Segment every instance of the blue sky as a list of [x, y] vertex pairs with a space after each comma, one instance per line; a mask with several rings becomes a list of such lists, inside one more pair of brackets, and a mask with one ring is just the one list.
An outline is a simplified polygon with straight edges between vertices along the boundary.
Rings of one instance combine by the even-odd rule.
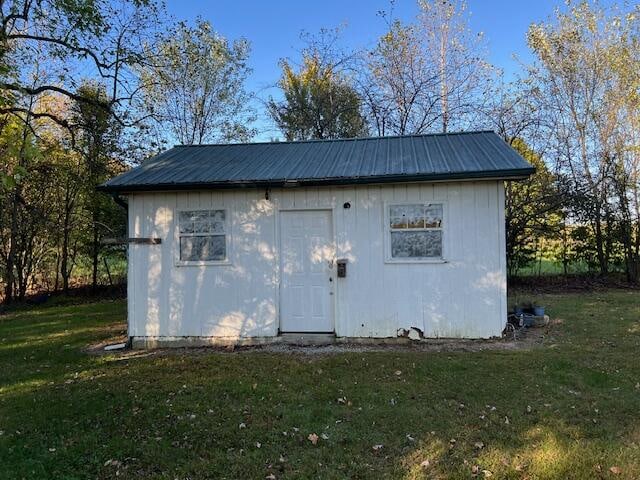
[[[324, 27], [329, 28], [344, 24], [343, 41], [346, 47], [362, 47], [371, 46], [384, 30], [384, 22], [377, 15], [378, 10], [389, 10], [389, 0], [323, 0], [317, 1], [291, 0], [253, 1], [243, 0], [167, 0], [168, 12], [177, 20], [193, 20], [198, 15], [212, 22], [215, 29], [229, 39], [244, 37], [252, 43], [251, 64], [253, 71], [247, 87], [263, 98], [278, 94], [272, 87], [279, 77], [278, 60], [285, 57], [296, 59], [301, 44], [300, 33], [304, 31], [314, 33]], [[533, 22], [547, 19], [553, 12], [555, 6], [564, 2], [560, 0], [467, 0], [468, 8], [471, 13], [471, 29], [484, 32], [488, 43], [491, 63], [503, 69], [509, 76], [520, 70], [518, 62], [513, 59], [514, 54], [527, 64], [530, 59], [525, 37], [528, 26]], [[396, 0], [393, 16], [405, 20], [414, 19], [419, 10], [416, 0]], [[258, 138], [264, 140], [276, 135], [276, 131], [268, 131], [267, 121], [261, 120], [257, 126], [261, 132]]]

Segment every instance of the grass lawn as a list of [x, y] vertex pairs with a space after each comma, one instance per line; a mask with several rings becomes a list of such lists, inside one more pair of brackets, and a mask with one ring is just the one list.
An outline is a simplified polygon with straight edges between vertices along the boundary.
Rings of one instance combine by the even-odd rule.
[[[562, 320], [543, 344], [529, 350], [425, 353], [411, 350], [327, 355], [293, 355], [255, 352], [193, 352], [189, 354], [91, 355], [83, 352], [84, 346], [112, 335], [125, 319], [125, 304], [119, 301], [24, 310], [0, 317], [0, 479], [163, 478], [169, 479], [434, 478], [640, 478], [640, 293], [627, 291], [542, 296], [552, 316]], [[310, 433], [319, 436], [315, 446], [309, 439]]]

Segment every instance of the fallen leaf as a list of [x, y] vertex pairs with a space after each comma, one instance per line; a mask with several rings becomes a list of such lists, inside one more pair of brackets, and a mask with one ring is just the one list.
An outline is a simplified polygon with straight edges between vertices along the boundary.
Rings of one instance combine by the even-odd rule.
[[414, 440], [416, 439], [409, 434], [407, 434], [406, 437], [408, 441], [412, 442], [416, 441]]
[[260, 442], [256, 442], [255, 446], [258, 448], [261, 448], [261, 444]]
[[487, 470], [483, 470], [483, 473], [486, 479], [487, 478], [492, 477], [493, 473], [491, 471]]
[[240, 423], [239, 425], [239, 429], [243, 429], [246, 428], [246, 424], [244, 423]]
[[276, 480], [276, 476], [273, 473], [268, 475], [264, 478], [267, 480]]
[[317, 434], [313, 433], [312, 433], [307, 436], [308, 440], [311, 441], [312, 444], [315, 445], [317, 444], [319, 438]]
[[380, 451], [383, 447], [383, 445], [381, 444], [377, 444], [372, 447], [373, 450], [377, 452], [378, 451]]
[[322, 439], [324, 440], [328, 440], [329, 438], [329, 437], [326, 433], [322, 433], [321, 436]]
[[395, 373], [396, 376], [398, 376], [402, 375], [402, 371], [398, 370], [396, 370]]
[[618, 475], [622, 473], [622, 471], [620, 467], [616, 466], [613, 466], [609, 468], [610, 472], [616, 475]]
[[428, 468], [430, 465], [430, 461], [427, 459], [421, 462], [420, 466], [424, 469]]
[[482, 442], [477, 442], [475, 443], [474, 444], [475, 448], [480, 449], [484, 448], [484, 443]]

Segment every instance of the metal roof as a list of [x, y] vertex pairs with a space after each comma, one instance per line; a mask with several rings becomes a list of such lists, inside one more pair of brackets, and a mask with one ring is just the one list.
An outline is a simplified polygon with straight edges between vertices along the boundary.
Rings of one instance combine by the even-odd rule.
[[266, 187], [316, 185], [342, 185], [353, 184], [478, 179], [486, 178], [509, 179], [526, 178], [535, 169], [493, 131], [457, 133], [312, 141], [177, 146], [146, 161], [139, 166], [112, 179], [99, 187], [103, 191], [122, 192], [172, 190], [207, 188]]

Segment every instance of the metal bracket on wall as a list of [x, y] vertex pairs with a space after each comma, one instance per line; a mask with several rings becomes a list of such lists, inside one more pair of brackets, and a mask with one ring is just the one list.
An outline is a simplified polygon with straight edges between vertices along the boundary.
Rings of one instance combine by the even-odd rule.
[[149, 244], [154, 245], [161, 244], [161, 238], [128, 238], [127, 243], [140, 244]]

